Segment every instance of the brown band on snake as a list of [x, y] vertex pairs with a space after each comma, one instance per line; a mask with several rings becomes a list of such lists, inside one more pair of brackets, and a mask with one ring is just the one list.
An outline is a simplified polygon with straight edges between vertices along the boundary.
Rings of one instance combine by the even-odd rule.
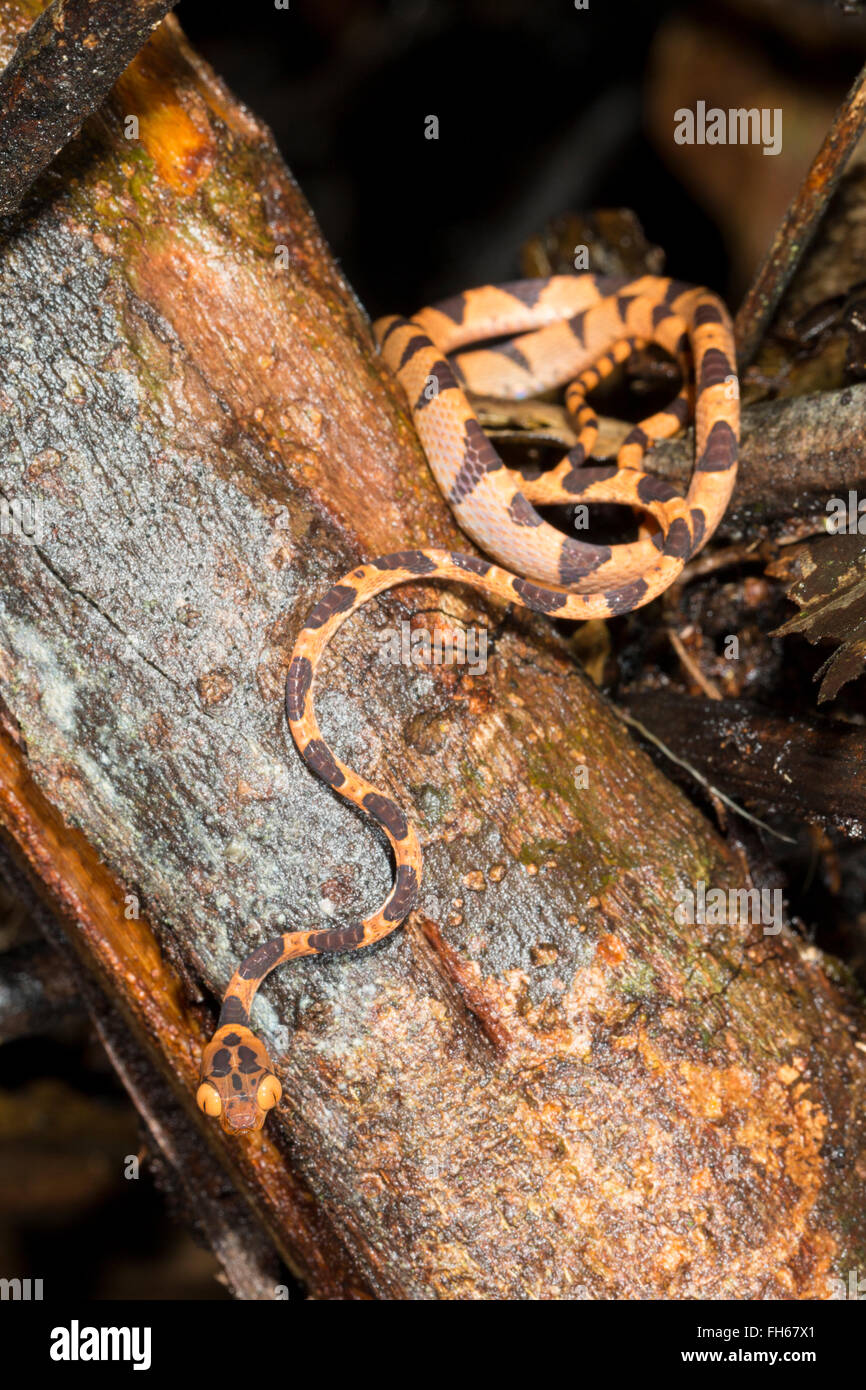
[[[437, 550], [402, 549], [355, 568], [318, 601], [297, 638], [286, 679], [286, 716], [304, 762], [321, 780], [376, 821], [390, 842], [395, 866], [394, 884], [383, 906], [363, 921], [343, 927], [290, 931], [255, 949], [238, 968], [226, 991], [217, 1031], [204, 1053], [197, 1102], [229, 1132], [260, 1128], [282, 1091], [264, 1048], [248, 1027], [253, 998], [268, 974], [289, 959], [365, 948], [395, 930], [415, 906], [423, 860], [416, 832], [399, 805], [337, 758], [322, 736], [311, 700], [317, 668], [324, 649], [349, 616], [380, 593], [421, 578], [465, 584], [488, 596], [564, 619], [606, 618], [645, 605], [667, 588], [716, 528], [728, 504], [736, 477], [739, 407], [733, 335], [727, 310], [711, 292], [650, 275], [631, 282], [585, 275], [525, 281], [471, 290], [423, 310], [411, 319], [384, 319], [375, 326], [383, 357], [403, 388], [434, 476], [463, 530], [501, 565], [473, 555]], [[507, 467], [481, 428], [464, 391], [516, 400], [567, 383], [566, 403], [578, 432], [578, 442], [552, 471], [531, 482]], [[676, 360], [684, 382], [672, 405], [633, 426], [618, 453], [616, 465], [583, 466], [595, 443], [599, 423], [585, 397], [631, 353], [649, 342], [658, 344]], [[573, 503], [614, 502], [632, 507], [644, 518], [637, 542], [598, 546], [565, 536], [545, 521], [536, 506]], [[638, 467], [655, 441], [674, 433], [687, 421], [694, 398], [696, 465], [686, 497]], [[466, 351], [472, 343], [508, 340]]]

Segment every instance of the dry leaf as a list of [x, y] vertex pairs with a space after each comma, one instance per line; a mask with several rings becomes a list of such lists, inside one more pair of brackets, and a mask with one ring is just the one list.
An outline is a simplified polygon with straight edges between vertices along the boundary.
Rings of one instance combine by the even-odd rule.
[[866, 656], [866, 535], [848, 534], [819, 539], [799, 549], [795, 558], [776, 570], [772, 565], [767, 573], [794, 580], [787, 594], [802, 611], [778, 629], [776, 635], [802, 632], [810, 642], [832, 641], [840, 644], [816, 674], [815, 680], [823, 676], [817, 702], [833, 699], [844, 684], [861, 673]]

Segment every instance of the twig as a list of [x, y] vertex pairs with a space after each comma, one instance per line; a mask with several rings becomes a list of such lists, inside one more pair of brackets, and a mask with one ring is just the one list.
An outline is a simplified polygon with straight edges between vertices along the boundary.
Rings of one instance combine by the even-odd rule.
[[757, 563], [765, 566], [778, 559], [781, 551], [790, 546], [827, 533], [825, 525], [802, 521], [784, 534], [771, 539], [753, 539], [746, 543], [738, 543], [719, 549], [704, 552], [686, 565], [675, 587], [679, 587], [695, 579], [730, 567], [747, 563]]
[[667, 633], [672, 646], [685, 670], [691, 678], [704, 692], [708, 697], [714, 700], [721, 700], [723, 697], [717, 686], [705, 676], [687, 650], [680, 636], [674, 629], [668, 628]]
[[0, 216], [14, 212], [33, 183], [100, 104], [156, 26], [173, 7], [175, 0], [54, 0], [22, 38], [12, 59], [0, 77]]
[[746, 563], [766, 563], [778, 555], [778, 547], [777, 542], [758, 538], [744, 543], [737, 543], [715, 550], [705, 551], [686, 565], [680, 577], [679, 585], [725, 568]]
[[815, 231], [846, 164], [866, 125], [866, 66], [864, 66], [838, 112], [799, 190], [788, 209], [736, 317], [735, 325], [740, 370], [752, 361], [765, 331], [794, 272]]

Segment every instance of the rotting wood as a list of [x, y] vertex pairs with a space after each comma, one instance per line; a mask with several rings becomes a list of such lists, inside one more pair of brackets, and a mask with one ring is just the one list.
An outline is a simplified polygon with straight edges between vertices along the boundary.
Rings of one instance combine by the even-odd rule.
[[[863, 1264], [866, 1242], [856, 1165], [863, 1162], [866, 1057], [854, 1047], [854, 1008], [788, 930], [676, 924], [675, 904], [689, 884], [737, 887], [743, 870], [702, 817], [640, 751], [543, 622], [478, 607], [466, 594], [418, 585], [369, 610], [341, 634], [325, 664], [318, 700], [325, 736], [417, 818], [427, 857], [420, 907], [405, 930], [362, 955], [302, 962], [267, 982], [255, 1019], [284, 1080], [284, 1103], [261, 1135], [229, 1141], [192, 1106], [198, 1051], [235, 962], [283, 922], [337, 921], [380, 900], [390, 880], [386, 852], [374, 832], [307, 773], [285, 733], [280, 698], [289, 649], [308, 607], [357, 557], [417, 544], [462, 544], [372, 346], [368, 327], [265, 132], [193, 55], [169, 20], [125, 75], [112, 100], [36, 189], [26, 222], [8, 224], [3, 259], [0, 489], [8, 499], [41, 500], [40, 540], [5, 537], [0, 619], [0, 815], [10, 845], [56, 912], [83, 966], [95, 975], [279, 1249], [318, 1297], [827, 1297], [832, 1276]], [[500, 626], [486, 671], [397, 669], [383, 660], [383, 634], [403, 622]], [[139, 113], [140, 145], [122, 139], [121, 113]], [[15, 0], [3, 0], [0, 38], [21, 20]]]

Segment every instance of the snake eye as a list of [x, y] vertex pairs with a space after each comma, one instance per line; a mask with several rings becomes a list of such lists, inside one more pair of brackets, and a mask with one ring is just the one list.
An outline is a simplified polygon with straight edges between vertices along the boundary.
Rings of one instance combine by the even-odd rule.
[[222, 1101], [216, 1089], [212, 1084], [205, 1082], [199, 1086], [196, 1096], [196, 1102], [200, 1109], [206, 1114], [213, 1117], [219, 1116], [222, 1111]]
[[282, 1087], [278, 1078], [272, 1074], [267, 1074], [260, 1083], [257, 1092], [257, 1103], [262, 1110], [269, 1110], [277, 1104], [282, 1094]]

